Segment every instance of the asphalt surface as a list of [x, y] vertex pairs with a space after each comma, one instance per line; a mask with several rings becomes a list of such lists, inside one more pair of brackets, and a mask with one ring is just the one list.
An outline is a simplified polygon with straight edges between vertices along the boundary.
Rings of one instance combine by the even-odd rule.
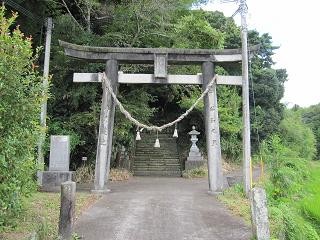
[[112, 191], [104, 196], [96, 203], [81, 215], [75, 225], [75, 232], [85, 240], [210, 240], [247, 240], [251, 238], [251, 231], [250, 227], [246, 226], [242, 219], [234, 216], [213, 196], [207, 194], [207, 179], [201, 179], [193, 180], [180, 178], [148, 177], [135, 177], [130, 180], [125, 182], [112, 183], [108, 184]]

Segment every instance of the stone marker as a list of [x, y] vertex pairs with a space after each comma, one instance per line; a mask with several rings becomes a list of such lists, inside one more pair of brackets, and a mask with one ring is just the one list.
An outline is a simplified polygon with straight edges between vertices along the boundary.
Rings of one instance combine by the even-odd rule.
[[192, 146], [191, 146], [187, 160], [185, 163], [185, 169], [188, 170], [194, 169], [204, 165], [203, 157], [202, 157], [198, 147], [197, 147], [196, 143], [198, 140], [197, 136], [201, 133], [195, 130], [195, 126], [193, 126], [191, 131], [188, 133], [191, 137]]
[[253, 233], [257, 240], [269, 240], [270, 238], [269, 224], [268, 217], [267, 203], [265, 190], [261, 188], [256, 187], [251, 190], [251, 203], [252, 221], [252, 225]]
[[73, 172], [69, 171], [70, 157], [70, 140], [69, 136], [51, 136], [50, 149], [49, 167], [49, 171], [43, 171], [41, 174], [42, 184], [41, 189], [45, 191], [59, 191], [61, 183], [67, 181], [71, 181]]
[[70, 141], [69, 136], [62, 136], [52, 135], [50, 139], [50, 150], [49, 167], [49, 171], [69, 171], [70, 157]]
[[61, 203], [60, 208], [59, 229], [59, 239], [64, 240], [71, 240], [72, 234], [72, 230], [74, 221], [75, 213], [75, 201], [76, 187], [76, 183], [71, 181], [69, 181], [61, 184]]

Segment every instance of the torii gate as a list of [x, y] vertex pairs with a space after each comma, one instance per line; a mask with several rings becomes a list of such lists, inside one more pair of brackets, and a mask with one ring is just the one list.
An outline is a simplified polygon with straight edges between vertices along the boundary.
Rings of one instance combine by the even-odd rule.
[[[106, 74], [114, 91], [117, 91], [118, 84], [122, 83], [129, 84], [140, 84], [144, 83], [161, 84], [201, 84], [205, 90], [207, 85], [213, 78], [215, 74], [214, 70], [215, 64], [221, 64], [233, 62], [241, 62], [242, 58], [241, 49], [210, 50], [208, 49], [179, 49], [157, 48], [122, 48], [82, 46], [69, 43], [63, 41], [59, 41], [61, 46], [65, 48], [65, 54], [72, 57], [97, 62], [106, 62]], [[221, 192], [223, 187], [222, 165], [221, 154], [219, 123], [216, 84], [239, 85], [248, 85], [242, 83], [242, 76], [218, 76], [211, 89], [205, 97], [205, 124], [208, 164], [209, 193]], [[105, 181], [108, 180], [110, 165], [115, 108], [115, 104], [109, 92], [108, 93], [103, 86], [103, 92], [97, 148], [95, 171], [94, 192], [102, 193], [109, 191], [105, 186]], [[137, 64], [154, 64], [154, 74], [125, 74], [118, 71], [119, 65], [124, 63]], [[181, 64], [188, 65], [202, 65], [202, 74], [194, 75], [168, 75], [167, 70], [168, 64], [175, 65]], [[98, 73], [74, 73], [73, 82], [102, 82]], [[249, 172], [246, 168], [244, 179], [246, 185], [250, 179]], [[249, 50], [254, 51], [258, 48], [254, 46]], [[248, 134], [243, 134], [244, 138], [248, 137]], [[248, 102], [248, 99], [243, 99], [244, 102]], [[243, 164], [248, 168], [248, 163]], [[243, 150], [248, 149], [244, 145]]]

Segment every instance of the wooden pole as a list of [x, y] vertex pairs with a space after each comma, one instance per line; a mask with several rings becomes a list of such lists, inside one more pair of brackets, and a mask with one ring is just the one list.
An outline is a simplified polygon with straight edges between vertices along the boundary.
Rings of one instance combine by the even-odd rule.
[[[51, 17], [50, 16], [47, 20], [46, 26], [47, 28], [46, 32], [45, 53], [44, 63], [43, 78], [43, 91], [46, 92], [48, 88], [49, 66], [50, 60], [51, 38], [53, 26], [53, 22]], [[45, 132], [41, 134], [38, 145], [38, 164], [42, 171], [44, 164], [44, 162], [43, 145], [45, 141]], [[47, 100], [45, 99], [42, 104], [41, 108], [40, 123], [43, 130], [44, 131], [46, 127], [47, 107]], [[41, 173], [38, 173], [38, 182], [41, 186], [42, 184]]]
[[76, 187], [76, 183], [74, 182], [69, 181], [61, 184], [61, 203], [60, 208], [59, 229], [59, 239], [64, 240], [71, 240], [72, 234], [72, 230], [74, 221], [75, 213], [75, 203]]
[[244, 186], [244, 190], [248, 197], [251, 187], [250, 169], [251, 161], [251, 154], [250, 131], [250, 121], [249, 98], [249, 79], [248, 56], [247, 33], [247, 24], [246, 20], [247, 10], [246, 0], [241, 0], [240, 4], [241, 14], [241, 28], [242, 50], [242, 68], [243, 80], [242, 89], [243, 111], [243, 164]]
[[[105, 189], [105, 182], [108, 181], [109, 172], [110, 164], [112, 149], [112, 141], [114, 120], [115, 106], [114, 102], [109, 92], [107, 91], [104, 82], [103, 85], [103, 93], [101, 109], [100, 118], [99, 132], [97, 148], [96, 162], [95, 169], [95, 173], [94, 190], [91, 192], [98, 193], [105, 193], [110, 191], [109, 189]], [[118, 74], [118, 62], [115, 60], [108, 60], [106, 66], [106, 70], [107, 78], [111, 81], [111, 85], [116, 93], [116, 89]]]
[[[220, 138], [218, 111], [216, 84], [214, 84], [211, 89], [208, 93], [205, 98], [205, 119], [206, 141], [207, 146], [208, 166], [209, 195], [210, 194], [221, 192], [223, 187], [222, 166]], [[204, 62], [202, 66], [203, 78], [203, 88], [206, 88], [207, 84], [211, 81], [214, 76], [214, 64], [211, 62]]]

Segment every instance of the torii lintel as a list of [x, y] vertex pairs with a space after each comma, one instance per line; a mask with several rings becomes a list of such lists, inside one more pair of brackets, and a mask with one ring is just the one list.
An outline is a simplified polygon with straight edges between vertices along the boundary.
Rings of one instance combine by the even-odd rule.
[[[72, 57], [86, 60], [97, 61], [116, 60], [120, 63], [143, 64], [153, 64], [158, 57], [160, 61], [165, 61], [169, 64], [200, 64], [204, 62], [224, 63], [233, 62], [239, 62], [242, 60], [241, 49], [188, 49], [166, 48], [128, 48], [106, 47], [97, 47], [78, 45], [59, 40], [60, 45], [65, 48], [65, 54]], [[259, 49], [259, 45], [255, 45], [250, 48], [250, 52], [253, 53]]]

